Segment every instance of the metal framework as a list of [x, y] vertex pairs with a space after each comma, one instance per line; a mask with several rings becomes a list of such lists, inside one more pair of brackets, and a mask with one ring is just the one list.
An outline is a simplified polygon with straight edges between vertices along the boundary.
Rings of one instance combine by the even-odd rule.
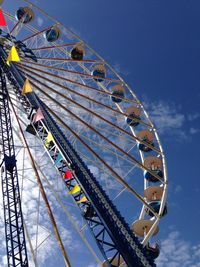
[[[2, 162], [0, 166], [4, 164], [2, 175], [7, 249], [9, 266], [28, 266], [24, 234], [15, 155], [10, 117], [9, 104], [15, 116], [22, 135], [24, 135], [19, 120], [25, 125], [26, 123], [15, 113], [14, 105], [26, 114], [29, 121], [26, 131], [35, 135], [43, 145], [59, 176], [65, 177], [66, 171], [71, 171], [70, 178], [63, 181], [69, 192], [77, 186], [80, 188], [72, 196], [79, 209], [85, 224], [82, 230], [87, 225], [102, 255], [105, 260], [101, 267], [155, 267], [154, 259], [159, 255], [159, 246], [157, 252], [152, 254], [149, 241], [152, 235], [157, 234], [157, 226], [164, 213], [167, 188], [167, 175], [165, 159], [161, 144], [155, 128], [142, 104], [132, 90], [110, 65], [80, 38], [64, 26], [27, 0], [21, 0], [30, 4], [30, 8], [36, 10], [47, 18], [49, 22], [45, 27], [38, 25], [37, 29], [29, 21], [25, 23], [26, 11], [16, 24], [14, 16], [9, 13], [4, 12], [11, 22], [12, 30], [0, 30], [0, 64], [2, 89], [0, 93], [0, 120], [2, 132], [3, 153]], [[125, 191], [129, 191], [143, 206], [138, 220], [133, 223], [133, 231], [112, 203]], [[132, 178], [138, 170], [145, 171], [157, 180], [162, 188], [159, 211], [155, 211], [151, 204], [151, 198], [146, 198], [146, 193], [152, 185], [141, 172], [137, 176], [142, 178], [144, 192], [140, 193], [134, 189], [135, 184]], [[47, 45], [48, 38], [44, 39], [45, 32], [55, 26], [62, 34], [62, 43], [57, 39]], [[149, 151], [162, 162], [160, 167], [162, 175], [158, 175], [154, 168], [150, 169], [147, 165]], [[10, 63], [10, 67], [5, 63], [10, 49], [14, 44], [20, 57], [20, 63]], [[29, 79], [34, 92], [22, 95], [22, 89], [25, 79]], [[72, 57], [73, 53], [81, 43], [84, 53], [81, 59]], [[154, 135], [151, 142], [141, 139], [141, 129]], [[108, 181], [112, 182], [112, 186], [116, 184], [123, 188], [117, 195], [110, 190]], [[39, 107], [45, 118], [34, 123], [33, 117]], [[120, 101], [114, 101], [113, 96], [117, 85], [125, 94], [116, 98]], [[101, 80], [95, 71], [98, 64], [102, 65], [105, 72]], [[92, 162], [100, 171], [95, 178], [88, 167]], [[141, 125], [137, 128], [129, 123], [133, 121]], [[152, 228], [147, 231], [145, 217]], [[138, 116], [129, 112], [133, 108], [137, 110]], [[22, 261], [13, 265], [15, 256]], [[135, 226], [137, 222], [141, 228], [141, 234]], [[29, 147], [24, 136], [25, 147], [29, 150]], [[10, 84], [7, 91], [5, 80], [7, 75], [6, 82]], [[48, 143], [49, 133], [53, 139]], [[11, 101], [14, 94], [15, 96], [15, 104]], [[31, 14], [36, 15], [35, 10], [30, 10]], [[138, 240], [134, 233], [143, 238]], [[20, 250], [26, 254], [20, 257]], [[145, 146], [146, 150], [140, 148], [141, 145]], [[138, 147], [137, 155], [134, 148]], [[37, 236], [39, 215], [37, 221]], [[108, 192], [108, 196], [105, 192], [104, 187]], [[124, 118], [126, 123], [121, 123]], [[37, 170], [36, 164], [33, 169]], [[108, 159], [110, 154], [112, 160]]]
[[[69, 167], [73, 174], [73, 179], [70, 179], [66, 184], [66, 185], [70, 191], [76, 182], [82, 187], [80, 192], [74, 196], [75, 202], [79, 201], [82, 196], [85, 195], [89, 201], [85, 203], [78, 204], [82, 215], [86, 221], [93, 236], [109, 267], [113, 267], [112, 263], [117, 257], [118, 265], [116, 266], [120, 266], [120, 257], [122, 257], [126, 263], [128, 267], [141, 266], [154, 267], [155, 265], [152, 259], [147, 256], [145, 250], [137, 238], [133, 233], [130, 228], [110, 200], [93, 175], [84, 163], [78, 154], [67, 139], [49, 112], [45, 104], [39, 99], [35, 93], [29, 93], [27, 96], [21, 95], [21, 89], [24, 83], [25, 78], [19, 71], [15, 64], [11, 63], [11, 67], [8, 68], [5, 62], [7, 56], [3, 48], [0, 48], [1, 65], [9, 80], [19, 101], [22, 105], [30, 120], [30, 123], [34, 130], [33, 133], [35, 132], [44, 144], [46, 140], [49, 130], [52, 134], [54, 139], [47, 148], [46, 148], [50, 157], [60, 174], [63, 175]], [[39, 121], [36, 125], [32, 123], [32, 114], [40, 106], [45, 118], [43, 121]], [[85, 212], [90, 209], [93, 214], [92, 216]], [[58, 155], [62, 155], [62, 160], [58, 162]], [[10, 265], [14, 267], [19, 265]], [[28, 265], [20, 265], [23, 267]]]
[[9, 106], [8, 93], [6, 85], [5, 75], [0, 67], [0, 112], [1, 134], [2, 151], [3, 159], [2, 164], [3, 166], [1, 170], [2, 182], [3, 201], [5, 224], [5, 232], [7, 252], [8, 267], [28, 267], [27, 249], [26, 248], [23, 220], [20, 197], [20, 194], [18, 180], [18, 175], [16, 163], [14, 142], [13, 137], [11, 118]]

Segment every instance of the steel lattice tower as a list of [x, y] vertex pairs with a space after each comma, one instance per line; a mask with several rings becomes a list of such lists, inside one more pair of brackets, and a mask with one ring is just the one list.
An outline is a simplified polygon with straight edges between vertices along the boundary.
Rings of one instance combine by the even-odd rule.
[[15, 150], [12, 127], [10, 111], [8, 93], [7, 89], [5, 75], [0, 67], [0, 116], [1, 130], [2, 156], [2, 169], [1, 173], [2, 181], [3, 203], [4, 210], [5, 228], [5, 232], [7, 252], [8, 262], [8, 267], [28, 267], [27, 249], [26, 248], [23, 220], [20, 197], [17, 168], [16, 163]]

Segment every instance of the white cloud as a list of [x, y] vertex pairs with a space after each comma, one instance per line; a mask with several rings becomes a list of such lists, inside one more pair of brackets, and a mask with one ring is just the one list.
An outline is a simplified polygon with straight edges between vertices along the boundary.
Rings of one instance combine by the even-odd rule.
[[174, 193], [178, 193], [182, 191], [183, 189], [181, 185], [178, 185], [176, 186], [174, 191], [176, 192]]
[[[48, 217], [44, 203], [41, 196], [39, 202], [39, 190], [36, 182], [34, 173], [31, 169], [31, 165], [26, 151], [24, 158], [23, 155], [23, 148], [18, 152], [17, 161], [19, 180], [19, 184], [22, 185], [22, 174], [24, 175], [23, 184], [22, 206], [24, 218], [27, 226], [32, 244], [34, 248], [36, 243], [37, 217], [39, 212], [39, 229], [37, 238], [38, 240], [38, 245], [41, 245], [38, 251], [38, 261], [41, 266], [45, 266], [46, 262], [51, 258], [51, 263], [58, 258], [62, 258], [59, 251], [57, 242], [54, 236], [52, 227]], [[49, 202], [54, 212], [54, 215], [56, 219], [62, 239], [67, 249], [69, 248], [70, 254], [72, 250], [80, 250], [80, 241], [74, 237], [74, 233], [62, 215], [62, 213], [57, 203], [51, 193], [45, 185], [45, 190], [48, 196]], [[57, 174], [47, 155], [43, 155], [43, 151], [37, 140], [29, 134], [25, 133], [25, 134], [29, 143], [33, 148], [31, 149], [34, 156], [36, 152], [38, 163], [43, 166], [46, 161], [49, 165], [47, 169], [46, 166], [42, 167], [45, 171], [45, 175], [49, 178], [49, 181], [55, 181], [55, 174]], [[0, 267], [7, 267], [7, 260], [5, 242], [3, 210], [4, 209], [0, 208], [0, 241], [2, 245], [0, 248]], [[22, 146], [15, 132], [14, 135], [15, 145]], [[0, 189], [0, 204], [2, 208], [2, 193]], [[34, 266], [31, 262], [31, 257], [29, 257], [30, 263], [30, 267]], [[19, 132], [18, 126], [14, 123], [17, 132]], [[59, 188], [59, 183], [56, 182], [55, 188]], [[23, 173], [22, 169], [24, 163], [26, 167]], [[30, 254], [29, 246], [27, 241], [28, 254]], [[64, 195], [65, 190], [61, 191]]]
[[199, 118], [200, 118], [200, 113], [196, 113], [198, 112], [191, 114], [188, 115], [188, 119], [189, 121], [193, 121]]
[[156, 126], [160, 133], [169, 132], [176, 130], [180, 130], [184, 124], [185, 118], [184, 114], [180, 113], [178, 109], [174, 106], [176, 105], [171, 105], [162, 101], [158, 101], [160, 102], [155, 102], [147, 104], [147, 108], [152, 119], [155, 122]]
[[190, 129], [190, 134], [195, 134], [200, 132], [200, 129], [199, 129], [192, 127]]
[[186, 267], [199, 267], [200, 255], [200, 244], [194, 246], [189, 242], [183, 239], [181, 235], [178, 231], [174, 231], [169, 234], [167, 238], [161, 242], [161, 253], [158, 259], [157, 260], [157, 265], [160, 267], [181, 267], [179, 266]]
[[99, 265], [92, 263], [87, 266], [88, 267], [99, 267]]
[[38, 26], [42, 26], [44, 22], [44, 21], [41, 17], [37, 17], [37, 22]]
[[191, 135], [196, 134], [200, 132], [200, 129], [191, 125], [194, 121], [200, 118], [200, 113], [196, 112], [191, 114], [184, 114], [182, 111], [180, 106], [178, 106], [174, 103], [169, 103], [162, 101], [155, 102], [151, 102], [148, 100], [145, 101], [145, 107], [146, 107], [149, 114], [159, 133], [160, 134], [166, 134], [170, 136], [173, 136], [174, 139], [179, 140], [189, 140], [191, 139]]

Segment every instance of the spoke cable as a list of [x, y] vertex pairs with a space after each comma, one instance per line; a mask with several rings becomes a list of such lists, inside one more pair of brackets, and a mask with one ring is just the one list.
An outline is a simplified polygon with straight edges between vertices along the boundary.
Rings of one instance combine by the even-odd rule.
[[12, 103], [11, 99], [9, 98], [10, 103], [14, 114], [23, 140], [24, 145], [26, 146], [27, 150], [32, 166], [35, 173], [35, 176], [37, 181], [43, 198], [47, 209], [50, 220], [53, 226], [54, 231], [56, 238], [58, 241], [61, 251], [62, 252], [66, 267], [72, 267], [68, 256], [61, 238], [56, 222], [53, 214], [49, 203], [47, 197], [42, 183], [37, 169], [35, 164], [34, 159], [31, 152], [20, 124], [18, 118], [17, 114]]
[[121, 184], [127, 188], [129, 192], [130, 192], [144, 204], [157, 218], [158, 216], [158, 215], [152, 208], [144, 199], [141, 195], [136, 192], [129, 184], [118, 175], [116, 171], [114, 171], [112, 167], [101, 158], [86, 142], [81, 139], [79, 135], [70, 128], [67, 124], [62, 121], [60, 117], [55, 114], [48, 106], [46, 106], [47, 110], [68, 130], [86, 147], [95, 157], [107, 167], [107, 169], [113, 173], [115, 179]]

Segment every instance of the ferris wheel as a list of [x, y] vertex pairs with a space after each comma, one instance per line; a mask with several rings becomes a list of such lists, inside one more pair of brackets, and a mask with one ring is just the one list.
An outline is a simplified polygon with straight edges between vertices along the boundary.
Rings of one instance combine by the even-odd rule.
[[[110, 267], [156, 266], [154, 261], [159, 255], [160, 247], [157, 241], [160, 219], [167, 214], [167, 206], [166, 202], [168, 181], [165, 157], [158, 134], [147, 112], [135, 93], [111, 66], [84, 41], [61, 23], [27, 0], [16, 1], [16, 10], [13, 9], [12, 1], [5, 0], [2, 7], [5, 24], [0, 31], [0, 65], [2, 90], [0, 94], [1, 124], [1, 141], [3, 202], [6, 233], [7, 262], [8, 266], [42, 266], [39, 250], [48, 243], [48, 235], [39, 239], [40, 225], [46, 221], [45, 213], [49, 215], [64, 261], [58, 266], [86, 266], [79, 262], [78, 250], [76, 259], [70, 260], [59, 227], [59, 209], [67, 215], [68, 221], [78, 234], [92, 256], [99, 266]], [[57, 218], [52, 214], [56, 208]]]

